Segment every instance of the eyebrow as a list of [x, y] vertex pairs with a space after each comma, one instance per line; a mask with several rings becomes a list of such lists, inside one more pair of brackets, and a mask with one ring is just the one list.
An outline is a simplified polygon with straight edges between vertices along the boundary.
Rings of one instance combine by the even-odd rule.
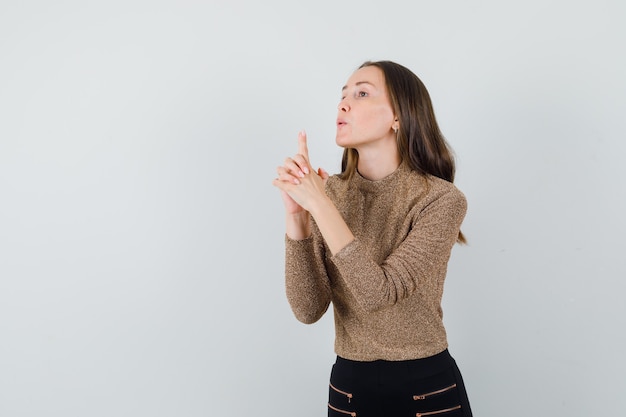
[[[368, 84], [372, 86], [373, 87], [375, 87], [374, 84], [368, 81], [360, 81], [355, 83], [356, 87], [357, 86], [364, 84]], [[342, 89], [343, 92], [345, 90], [349, 87], [346, 85], [344, 85]]]

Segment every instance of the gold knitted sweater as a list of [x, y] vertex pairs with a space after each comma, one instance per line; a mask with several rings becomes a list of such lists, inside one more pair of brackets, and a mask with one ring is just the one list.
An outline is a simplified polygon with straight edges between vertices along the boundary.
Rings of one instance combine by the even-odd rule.
[[441, 352], [447, 348], [447, 340], [442, 318], [441, 302], [448, 261], [466, 211], [465, 196], [451, 183], [436, 177], [424, 177], [403, 164], [395, 172], [382, 180], [370, 181], [356, 173], [350, 180], [343, 180], [336, 176], [329, 177], [326, 186], [327, 194], [337, 207], [355, 237], [353, 241], [333, 256], [314, 222], [312, 236], [302, 240], [286, 239], [286, 291], [288, 300], [297, 319], [305, 323], [313, 323], [320, 319], [332, 300], [335, 323], [335, 352], [343, 358], [361, 361], [370, 361], [381, 359], [393, 361], [425, 358]]

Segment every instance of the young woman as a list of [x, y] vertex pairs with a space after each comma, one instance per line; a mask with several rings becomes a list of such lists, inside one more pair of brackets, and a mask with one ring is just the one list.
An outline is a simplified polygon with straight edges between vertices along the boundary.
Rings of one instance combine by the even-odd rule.
[[405, 67], [389, 61], [365, 62], [350, 78], [343, 88], [338, 110], [336, 143], [344, 149], [341, 174], [330, 177], [323, 169], [313, 170], [309, 160], [305, 134], [300, 132], [298, 153], [277, 169], [278, 176], [272, 183], [281, 190], [286, 212], [286, 293], [295, 316], [304, 323], [313, 323], [320, 319], [332, 301], [334, 311], [336, 360], [330, 377], [328, 415], [368, 417], [433, 416], [472, 416], [461, 374], [449, 353], [442, 317], [441, 301], [448, 260], [454, 243], [465, 241], [459, 229], [466, 212], [466, 199], [453, 184], [455, 166], [451, 152], [437, 125], [429, 95], [419, 78]]

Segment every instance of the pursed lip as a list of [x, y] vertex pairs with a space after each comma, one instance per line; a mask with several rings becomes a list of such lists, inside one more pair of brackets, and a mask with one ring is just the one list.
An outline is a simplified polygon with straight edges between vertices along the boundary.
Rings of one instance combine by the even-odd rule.
[[337, 126], [337, 127], [341, 127], [347, 124], [347, 123], [344, 119], [338, 118], [336, 122]]

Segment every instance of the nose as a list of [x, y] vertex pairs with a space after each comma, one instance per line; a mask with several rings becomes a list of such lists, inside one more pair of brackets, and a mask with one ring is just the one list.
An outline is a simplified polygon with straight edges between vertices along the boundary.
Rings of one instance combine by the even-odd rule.
[[347, 112], [350, 108], [347, 98], [342, 98], [344, 99], [341, 99], [337, 107], [339, 111]]

